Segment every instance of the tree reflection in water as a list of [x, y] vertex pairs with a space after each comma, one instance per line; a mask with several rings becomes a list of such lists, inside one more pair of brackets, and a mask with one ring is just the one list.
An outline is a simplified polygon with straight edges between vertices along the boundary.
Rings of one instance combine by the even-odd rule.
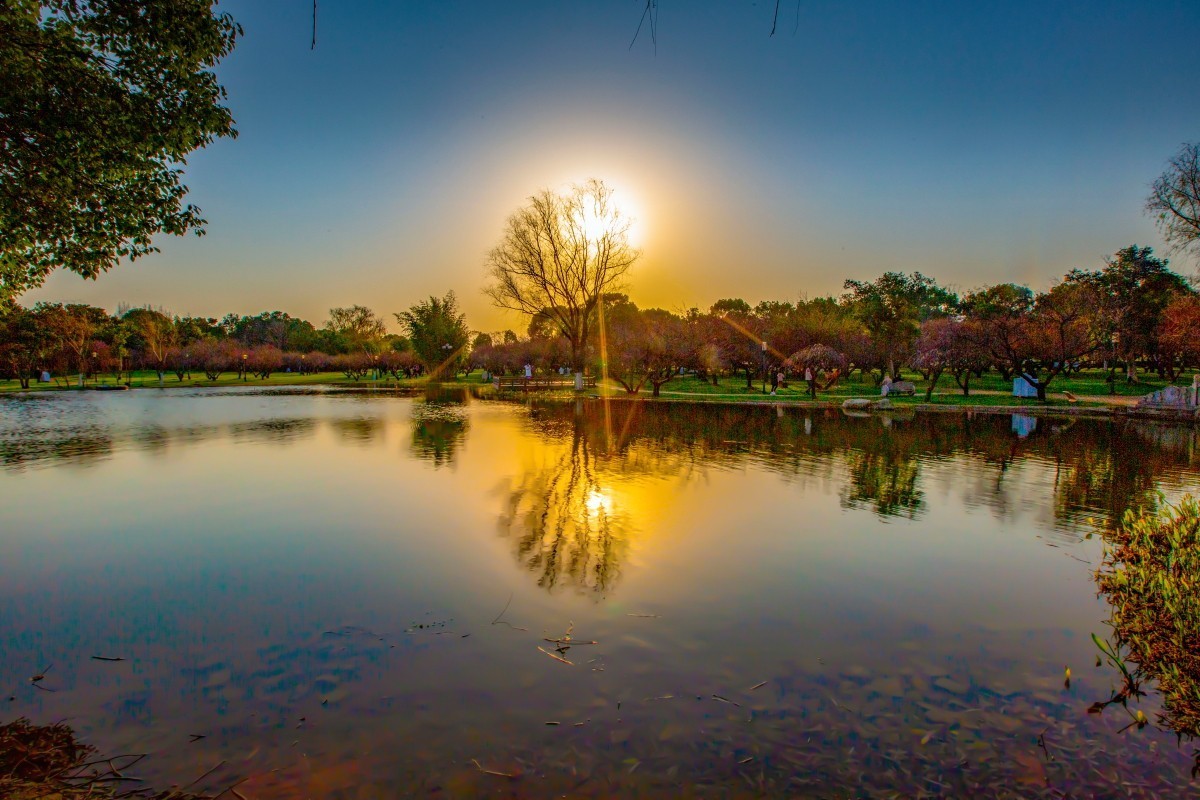
[[458, 451], [465, 439], [469, 424], [466, 405], [469, 394], [438, 392], [426, 395], [425, 402], [413, 405], [411, 449], [416, 456], [433, 464], [435, 468], [453, 465]]
[[[499, 528], [514, 540], [516, 558], [548, 590], [567, 584], [586, 592], [607, 592], [618, 579], [639, 520], [610, 500], [614, 483], [634, 479], [676, 479], [711, 468], [755, 466], [789, 480], [837, 481], [844, 508], [866, 508], [881, 516], [915, 518], [924, 511], [931, 464], [951, 463], [958, 478], [968, 477], [970, 499], [1006, 519], [1026, 512], [1026, 484], [1010, 481], [1013, 464], [1030, 463], [1053, 473], [1054, 523], [1072, 536], [1089, 515], [1118, 520], [1128, 507], [1156, 508], [1155, 485], [1170, 484], [1195, 466], [1200, 450], [1194, 429], [1117, 420], [1046, 419], [1025, 438], [1013, 432], [1009, 415], [958, 414], [849, 418], [836, 411], [694, 404], [660, 404], [635, 401], [575, 402], [534, 401], [529, 405], [531, 426], [547, 446], [541, 457], [501, 491], [506, 496]], [[452, 454], [453, 444], [444, 443], [443, 452]]]
[[565, 582], [579, 589], [602, 594], [610, 589], [617, 579], [627, 551], [632, 527], [629, 515], [622, 509], [613, 507], [606, 479], [611, 479], [611, 465], [603, 455], [598, 455], [584, 425], [577, 425], [566, 448], [527, 470], [516, 483], [505, 490], [504, 509], [500, 518], [501, 531], [515, 538], [515, 553], [519, 562], [537, 577], [539, 586], [551, 590]]

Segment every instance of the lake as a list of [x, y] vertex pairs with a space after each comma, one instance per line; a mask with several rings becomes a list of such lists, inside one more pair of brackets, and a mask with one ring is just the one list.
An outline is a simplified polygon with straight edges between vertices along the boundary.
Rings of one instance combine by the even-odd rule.
[[[234, 783], [245, 797], [698, 796], [1173, 796], [1189, 791], [1195, 748], [1152, 724], [1140, 730], [1120, 706], [1088, 714], [1120, 681], [1090, 638], [1109, 634], [1092, 574], [1102, 554], [1101, 532], [1131, 506], [1158, 504], [1200, 487], [1200, 440], [1196, 428], [1124, 421], [953, 414], [849, 417], [839, 411], [587, 400], [525, 403], [475, 399], [467, 391], [411, 397], [363, 391], [145, 390], [122, 393], [44, 393], [0, 398], [0, 686], [5, 720], [65, 720], [106, 754], [149, 753], [135, 773], [155, 786], [185, 785], [221, 762], [190, 789], [218, 792]], [[1137, 706], [1154, 718], [1154, 692]]]

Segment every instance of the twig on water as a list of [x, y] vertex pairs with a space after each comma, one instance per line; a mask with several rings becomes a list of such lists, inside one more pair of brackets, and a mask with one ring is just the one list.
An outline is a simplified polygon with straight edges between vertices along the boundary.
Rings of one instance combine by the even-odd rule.
[[552, 653], [539, 646], [538, 645], [538, 650], [548, 656], [552, 658], [565, 664], [574, 666], [574, 663], [554, 653]]
[[1043, 751], [1048, 762], [1054, 760], [1047, 747], [1045, 739], [1045, 734], [1050, 730], [1048, 726], [1038, 737], [1037, 744]]
[[513, 598], [513, 593], [510, 591], [510, 595], [505, 605], [499, 614], [495, 617], [491, 623], [491, 625], [504, 624], [515, 630], [526, 631], [529, 629], [521, 627], [515, 626], [506, 621], [502, 620], [502, 618], [508, 609]]
[[221, 767], [225, 765], [226, 761], [222, 759], [220, 762], [192, 781], [181, 788], [186, 789], [196, 784], [214, 772]]
[[216, 800], [226, 793], [230, 793], [241, 800], [245, 800], [244, 796], [241, 793], [237, 791], [236, 787], [250, 779], [248, 775], [238, 780], [215, 795], [213, 795], [212, 800]]
[[749, 691], [754, 691], [766, 685], [767, 681], [763, 681], [751, 687], [750, 687]]
[[741, 707], [741, 704], [720, 695], [712, 694], [712, 698], [721, 702], [733, 705], [737, 707]]
[[657, 614], [641, 613], [630, 613], [626, 615], [630, 617], [641, 618], [658, 618], [661, 616]]
[[122, 657], [109, 657], [96, 655], [92, 655], [90, 659], [94, 660], [106, 662], [122, 662], [126, 660]]
[[472, 762], [481, 773], [501, 777], [507, 778], [511, 780], [518, 778], [515, 774], [486, 769], [476, 759], [472, 759]]

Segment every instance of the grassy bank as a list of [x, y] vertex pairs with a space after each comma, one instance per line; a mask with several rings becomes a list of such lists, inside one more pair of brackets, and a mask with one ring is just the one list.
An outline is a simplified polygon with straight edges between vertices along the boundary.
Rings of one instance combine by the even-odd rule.
[[[180, 381], [173, 373], [168, 373], [160, 383], [157, 374], [151, 371], [137, 371], [122, 379], [121, 383], [128, 381], [132, 388], [161, 388], [166, 389], [200, 387], [252, 387], [317, 386], [326, 385], [370, 387], [421, 388], [428, 384], [428, 379], [423, 377], [410, 379], [396, 380], [389, 377], [379, 380], [364, 379], [353, 381], [340, 372], [325, 372], [305, 375], [284, 372], [274, 373], [265, 379], [250, 375], [243, 380], [234, 373], [224, 373], [215, 381], [208, 381], [202, 373], [196, 372]], [[59, 378], [49, 383], [31, 383], [29, 391], [79, 391], [76, 375], [65, 379]], [[106, 376], [96, 380], [88, 380], [85, 388], [108, 387], [119, 385], [112, 377]], [[23, 391], [17, 381], [0, 381], [0, 393]]]
[[[1011, 383], [992, 373], [972, 380], [969, 395], [964, 395], [951, 378], [943, 377], [928, 402], [924, 396], [928, 384], [914, 373], [903, 376], [917, 386], [913, 396], [890, 395], [891, 402], [899, 407], [914, 406], [1034, 408], [1077, 407], [1102, 409], [1114, 405], [1130, 405], [1138, 398], [1169, 384], [1153, 375], [1143, 375], [1138, 383], [1127, 383], [1120, 378], [1110, 387], [1105, 370], [1091, 370], [1067, 377], [1060, 377], [1052, 383], [1045, 402], [1012, 396]], [[824, 390], [819, 390], [815, 401], [809, 397], [803, 381], [793, 381], [771, 396], [769, 382], [764, 393], [761, 380], [747, 388], [744, 378], [723, 377], [717, 386], [690, 375], [679, 376], [663, 386], [660, 399], [700, 402], [745, 402], [839, 404], [849, 397], [879, 397], [879, 389], [872, 379], [857, 373]], [[399, 380], [365, 378], [355, 382], [341, 373], [326, 372], [314, 374], [276, 373], [265, 379], [248, 375], [244, 380], [229, 372], [212, 382], [197, 373], [181, 381], [170, 373], [160, 382], [155, 372], [134, 372], [129, 381], [134, 388], [231, 387], [336, 386], [340, 387], [422, 389], [429, 385], [427, 377]], [[75, 376], [45, 384], [32, 384], [29, 391], [78, 391]], [[631, 397], [617, 382], [611, 381], [586, 394], [613, 397]], [[477, 371], [442, 383], [461, 386], [488, 386]], [[0, 381], [0, 393], [22, 391], [17, 381]], [[88, 387], [116, 385], [111, 377], [88, 382]], [[575, 396], [569, 391], [537, 392], [540, 397]], [[1191, 385], [1190, 373], [1176, 381], [1176, 385]], [[643, 388], [636, 398], [651, 399], [650, 388]], [[1067, 395], [1069, 391], [1076, 398], [1073, 402]]]

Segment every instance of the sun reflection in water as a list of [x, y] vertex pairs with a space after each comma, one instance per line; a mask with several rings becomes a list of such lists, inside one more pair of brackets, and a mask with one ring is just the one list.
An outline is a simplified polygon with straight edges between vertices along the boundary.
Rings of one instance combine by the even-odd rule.
[[611, 514], [612, 510], [612, 497], [606, 492], [599, 489], [592, 489], [588, 494], [585, 501], [585, 507], [589, 515], [595, 517], [602, 513], [607, 516]]

